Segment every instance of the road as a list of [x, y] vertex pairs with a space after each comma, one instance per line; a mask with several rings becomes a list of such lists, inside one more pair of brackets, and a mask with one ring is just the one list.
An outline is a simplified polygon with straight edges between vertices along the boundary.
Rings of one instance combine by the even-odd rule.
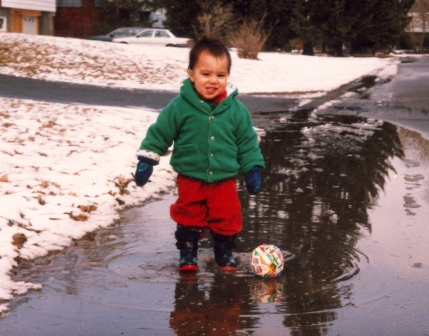
[[[54, 82], [9, 76], [4, 75], [0, 75], [0, 96], [10, 98], [27, 99], [59, 103], [83, 104], [105, 106], [117, 106], [144, 107], [154, 109], [161, 109], [166, 106], [177, 93], [170, 91], [157, 91], [138, 89], [128, 89], [66, 83], [62, 82]], [[261, 99], [260, 97], [249, 95], [240, 95], [241, 100], [254, 111], [280, 111], [289, 109], [296, 105], [297, 98], [287, 98], [279, 96]]]
[[335, 110], [330, 109], [328, 113], [342, 113], [346, 112], [376, 118], [409, 128], [422, 134], [429, 135], [429, 106], [428, 102], [429, 92], [429, 57], [410, 56], [402, 58], [397, 74], [390, 82], [374, 86], [365, 91], [361, 91], [359, 96], [341, 100], [341, 103], [335, 105]]

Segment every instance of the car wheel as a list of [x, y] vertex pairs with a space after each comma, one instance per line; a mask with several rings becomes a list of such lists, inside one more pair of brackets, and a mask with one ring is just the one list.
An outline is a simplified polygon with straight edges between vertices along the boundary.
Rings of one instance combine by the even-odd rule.
[[172, 44], [167, 44], [166, 47], [174, 47], [174, 45]]
[[126, 42], [119, 42], [122, 44], [129, 44]]

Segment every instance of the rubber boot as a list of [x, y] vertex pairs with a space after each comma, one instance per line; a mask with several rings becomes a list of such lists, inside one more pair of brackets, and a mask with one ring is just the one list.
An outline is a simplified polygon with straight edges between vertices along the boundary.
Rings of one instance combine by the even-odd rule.
[[200, 235], [200, 231], [194, 227], [189, 227], [178, 224], [176, 229], [175, 236], [177, 241], [176, 246], [180, 251], [179, 271], [198, 271], [197, 256], [198, 246], [198, 242]]
[[220, 266], [222, 271], [235, 271], [236, 265], [235, 259], [233, 257], [232, 251], [235, 246], [234, 241], [237, 235], [228, 236], [219, 234], [218, 233], [210, 232], [214, 240], [214, 251], [215, 259], [216, 263]]

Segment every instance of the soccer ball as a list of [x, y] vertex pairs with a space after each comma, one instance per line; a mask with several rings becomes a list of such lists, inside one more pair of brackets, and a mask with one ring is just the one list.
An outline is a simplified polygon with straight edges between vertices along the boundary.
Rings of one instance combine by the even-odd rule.
[[282, 295], [283, 291], [283, 286], [276, 277], [270, 278], [266, 278], [254, 277], [251, 282], [250, 291], [250, 296], [254, 303], [272, 303], [281, 302]]
[[276, 277], [280, 275], [283, 270], [284, 262], [282, 253], [279, 248], [271, 244], [263, 244], [254, 249], [251, 255], [250, 264], [255, 275], [266, 277]]

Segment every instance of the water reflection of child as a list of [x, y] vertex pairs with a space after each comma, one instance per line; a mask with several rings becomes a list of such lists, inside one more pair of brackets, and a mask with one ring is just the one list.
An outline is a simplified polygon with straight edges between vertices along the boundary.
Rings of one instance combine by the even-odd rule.
[[[188, 273], [183, 273], [176, 285], [175, 292], [175, 300], [174, 309], [171, 313], [169, 327], [174, 330], [177, 336], [198, 335], [217, 335], [221, 336], [234, 335], [240, 327], [242, 298], [242, 291], [238, 290], [235, 285], [231, 286], [231, 283], [219, 274], [215, 275], [213, 279], [213, 284], [209, 290], [199, 283], [196, 274]], [[242, 278], [238, 280], [240, 289], [246, 288], [245, 279]], [[191, 278], [192, 274], [195, 278]]]
[[160, 156], [165, 154], [174, 141], [171, 163], [177, 173], [178, 199], [170, 208], [170, 214], [173, 220], [178, 223], [175, 235], [177, 241], [176, 245], [180, 252], [180, 260], [179, 271], [198, 271], [197, 258], [198, 241], [205, 229], [209, 229], [214, 241], [215, 260], [223, 270], [234, 270], [236, 266], [232, 253], [236, 236], [242, 229], [241, 205], [237, 194], [235, 178], [239, 171], [244, 172], [246, 187], [251, 194], [257, 194], [261, 185], [260, 171], [266, 166], [257, 142], [257, 137], [249, 112], [236, 97], [238, 93], [237, 89], [227, 83], [231, 65], [231, 57], [228, 50], [222, 43], [215, 39], [203, 38], [195, 43], [190, 52], [188, 72], [189, 78], [184, 81], [179, 94], [162, 110], [154, 124], [150, 126], [137, 154], [139, 160], [135, 176], [136, 185], [142, 186], [147, 182], [153, 171], [153, 166], [158, 164]]

